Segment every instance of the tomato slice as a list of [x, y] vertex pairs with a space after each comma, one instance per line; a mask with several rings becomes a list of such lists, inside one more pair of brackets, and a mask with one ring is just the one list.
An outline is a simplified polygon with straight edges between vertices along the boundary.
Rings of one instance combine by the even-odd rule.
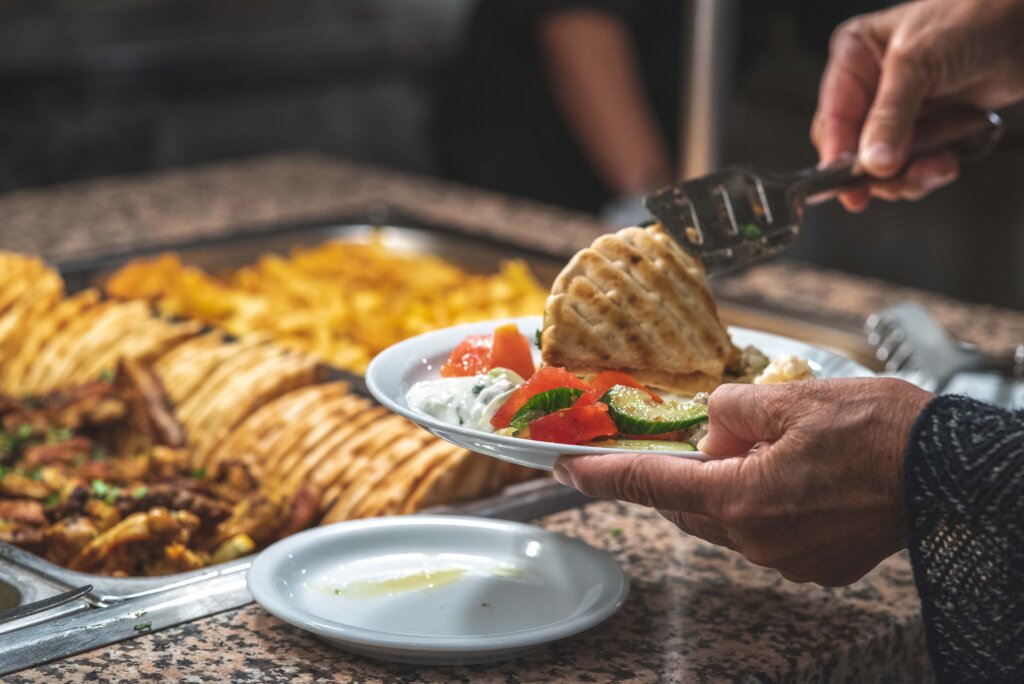
[[578, 406], [578, 405], [543, 416], [532, 422], [529, 427], [530, 438], [541, 441], [568, 444], [578, 444], [591, 441], [597, 438], [614, 435], [618, 430], [609, 415], [607, 406], [599, 402], [590, 405]]
[[578, 389], [586, 393], [589, 388], [587, 384], [561, 367], [545, 366], [536, 371], [524, 384], [517, 388], [507, 401], [497, 412], [491, 420], [491, 424], [497, 429], [508, 427], [514, 414], [533, 396], [542, 392], [562, 387], [566, 387]]
[[483, 334], [479, 335], [470, 335], [456, 347], [440, 370], [440, 376], [445, 377], [455, 377], [472, 376], [487, 372], [491, 367], [492, 348], [494, 336]]
[[519, 331], [517, 325], [509, 324], [497, 328], [494, 333], [490, 361], [490, 368], [506, 368], [515, 372], [525, 379], [529, 379], [534, 374], [535, 370], [530, 342]]
[[657, 403], [663, 403], [663, 399], [656, 394], [627, 373], [620, 371], [603, 371], [593, 378], [589, 383], [592, 388], [597, 392], [599, 397], [612, 387], [616, 385], [620, 385], [639, 389], [645, 392]]

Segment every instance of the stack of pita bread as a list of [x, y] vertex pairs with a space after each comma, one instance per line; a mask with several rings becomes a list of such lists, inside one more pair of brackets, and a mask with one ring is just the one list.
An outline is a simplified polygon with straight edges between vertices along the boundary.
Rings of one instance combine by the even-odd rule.
[[577, 253], [556, 279], [546, 305], [541, 344], [544, 364], [564, 367], [580, 376], [607, 370], [625, 371], [646, 385], [681, 394], [709, 391], [721, 383], [726, 369], [738, 363], [740, 354], [720, 320], [701, 264], [674, 241], [660, 225], [645, 228], [631, 227], [597, 238], [590, 247]]

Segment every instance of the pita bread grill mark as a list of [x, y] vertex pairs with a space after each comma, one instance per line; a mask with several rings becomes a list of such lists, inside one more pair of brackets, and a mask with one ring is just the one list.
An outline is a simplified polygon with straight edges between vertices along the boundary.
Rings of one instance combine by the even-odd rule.
[[28, 376], [42, 349], [72, 321], [78, 318], [79, 313], [92, 307], [99, 299], [99, 291], [91, 288], [60, 302], [48, 312], [45, 318], [35, 321], [33, 325], [28, 327], [16, 357], [9, 360], [9, 364], [4, 373], [4, 390], [14, 395], [24, 393], [28, 390]]
[[322, 465], [325, 469], [325, 475], [332, 472], [329, 461], [352, 435], [378, 418], [380, 414], [371, 410], [371, 407], [359, 402], [363, 405], [353, 404], [347, 416], [340, 416], [335, 422], [335, 429], [325, 435], [320, 442], [305, 451], [294, 465], [284, 475], [283, 482], [288, 485], [299, 486], [303, 480], [308, 479], [323, 484], [325, 480], [320, 471]]
[[[640, 353], [640, 357], [636, 360], [637, 365], [641, 364], [645, 358], [653, 358], [664, 354], [672, 349], [672, 339], [666, 336], [664, 326], [644, 324], [644, 319], [659, 322], [664, 319], [651, 304], [651, 299], [645, 291], [636, 285], [636, 281], [598, 251], [588, 252], [583, 262], [588, 272], [592, 270], [598, 278], [590, 277], [590, 282], [600, 289], [599, 281], [612, 284], [611, 289], [603, 290], [606, 297], [617, 304], [629, 321], [624, 321], [625, 329], [631, 331], [625, 335], [625, 341], [634, 354]], [[637, 330], [648, 334], [643, 337], [638, 337]], [[649, 315], [637, 317], [635, 312], [642, 312]], [[664, 306], [656, 305], [662, 311], [666, 310]]]
[[97, 351], [116, 343], [129, 331], [137, 325], [145, 323], [150, 317], [149, 307], [145, 302], [137, 301], [128, 303], [118, 303], [107, 309], [95, 319], [91, 328], [82, 335], [78, 337], [69, 354], [63, 357], [60, 366], [55, 366], [56, 382], [60, 384], [69, 384], [75, 381], [79, 369], [90, 360]]
[[26, 391], [41, 393], [53, 388], [52, 382], [56, 369], [63, 365], [62, 360], [70, 355], [68, 347], [88, 331], [98, 317], [110, 308], [113, 302], [100, 302], [84, 310], [46, 342], [28, 370], [26, 381]]
[[360, 410], [359, 404], [340, 400], [320, 402], [298, 420], [281, 430], [267, 452], [276, 456], [272, 463], [267, 463], [266, 469], [267, 475], [279, 479], [283, 478], [289, 468], [306, 453], [315, 448], [319, 440], [337, 427], [332, 419], [339, 416], [349, 419], [353, 410]]
[[[699, 261], [675, 242], [659, 225], [652, 229], [635, 231], [633, 235], [645, 240], [652, 240], [676, 257], [671, 263], [678, 264], [690, 264], [683, 267], [696, 286], [689, 291], [697, 294], [709, 312], [709, 317], [705, 319], [707, 334], [711, 337], [705, 337], [704, 341], [715, 348], [726, 357], [726, 366], [730, 360], [738, 358], [739, 351], [732, 343], [727, 331], [718, 318], [717, 305], [710, 292], [706, 275]], [[677, 284], [682, 281], [672, 281]]]
[[652, 289], [659, 291], [659, 284], [666, 290], [674, 292], [679, 299], [669, 300], [668, 305], [678, 301], [686, 301], [689, 306], [679, 310], [679, 318], [692, 322], [694, 312], [703, 310], [708, 313], [708, 317], [698, 317], [696, 323], [703, 323], [701, 341], [720, 352], [726, 353], [732, 345], [724, 328], [718, 321], [716, 305], [707, 287], [707, 280], [699, 263], [688, 253], [680, 247], [658, 227], [648, 229], [632, 228], [620, 231], [622, 240], [646, 257], [640, 263], [640, 267], [649, 262], [655, 267], [648, 272], [657, 282], [652, 282]]

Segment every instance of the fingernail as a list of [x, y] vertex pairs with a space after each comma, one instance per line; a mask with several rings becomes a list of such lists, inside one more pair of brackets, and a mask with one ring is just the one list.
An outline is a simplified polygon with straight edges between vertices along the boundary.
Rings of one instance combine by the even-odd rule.
[[879, 142], [872, 144], [861, 153], [861, 162], [866, 166], [876, 169], [881, 169], [890, 170], [897, 162], [896, 149], [888, 144]]
[[707, 440], [707, 436], [706, 436], [702, 438], [701, 438], [695, 446], [696, 446], [697, 451], [702, 452], [704, 451], [703, 445], [704, 446]]
[[833, 158], [827, 161], [823, 160], [818, 162], [817, 169], [823, 169], [832, 165], [851, 160], [854, 156], [853, 151], [845, 151], [840, 153]]
[[557, 481], [566, 486], [576, 488], [575, 483], [569, 470], [564, 465], [556, 463], [553, 470], [553, 474]]

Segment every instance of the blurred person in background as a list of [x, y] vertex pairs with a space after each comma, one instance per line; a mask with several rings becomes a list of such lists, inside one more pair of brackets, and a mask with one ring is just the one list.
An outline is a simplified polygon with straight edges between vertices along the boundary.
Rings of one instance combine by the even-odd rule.
[[[558, 480], [594, 497], [623, 499], [655, 507], [686, 532], [738, 551], [753, 563], [775, 569], [792, 581], [838, 586], [857, 581], [889, 555], [909, 547], [932, 661], [941, 682], [1023, 682], [1024, 670], [1024, 410], [1010, 411], [957, 395], [936, 396], [900, 379], [875, 378], [800, 382], [771, 386], [725, 384], [712, 392], [708, 406], [709, 432], [697, 447], [711, 458], [705, 462], [656, 454], [561, 457], [554, 470]], [[958, 177], [957, 160], [948, 154], [917, 160], [902, 174], [920, 112], [952, 104], [992, 110], [1024, 101], [1024, 0], [920, 0], [848, 21], [835, 33], [811, 133], [823, 163], [851, 153], [881, 182], [844, 193], [841, 201], [852, 211], [862, 211], [872, 199], [918, 199]]]
[[[677, 179], [682, 88], [687, 51], [686, 12], [691, 3], [673, 0], [479, 0], [468, 26], [461, 53], [442, 80], [434, 132], [434, 147], [440, 172], [451, 179], [600, 215], [610, 225], [627, 225], [647, 218], [638, 198]], [[806, 0], [776, 0], [742, 5], [735, 48], [740, 69], [751, 66], [765, 41], [765, 25], [772, 12], [784, 11], [796, 16], [798, 30], [811, 52], [824, 52], [831, 27], [851, 14], [888, 5], [884, 0], [858, 0], [823, 4]], [[721, 64], [708, 78], [735, 80], [734, 64]]]
[[679, 110], [680, 77], [684, 52], [682, 37], [684, 3], [679, 0], [482, 0], [475, 8], [461, 56], [442, 87], [435, 130], [435, 144], [440, 168], [449, 178], [517, 195], [594, 213], [622, 198], [633, 197], [673, 181]]

